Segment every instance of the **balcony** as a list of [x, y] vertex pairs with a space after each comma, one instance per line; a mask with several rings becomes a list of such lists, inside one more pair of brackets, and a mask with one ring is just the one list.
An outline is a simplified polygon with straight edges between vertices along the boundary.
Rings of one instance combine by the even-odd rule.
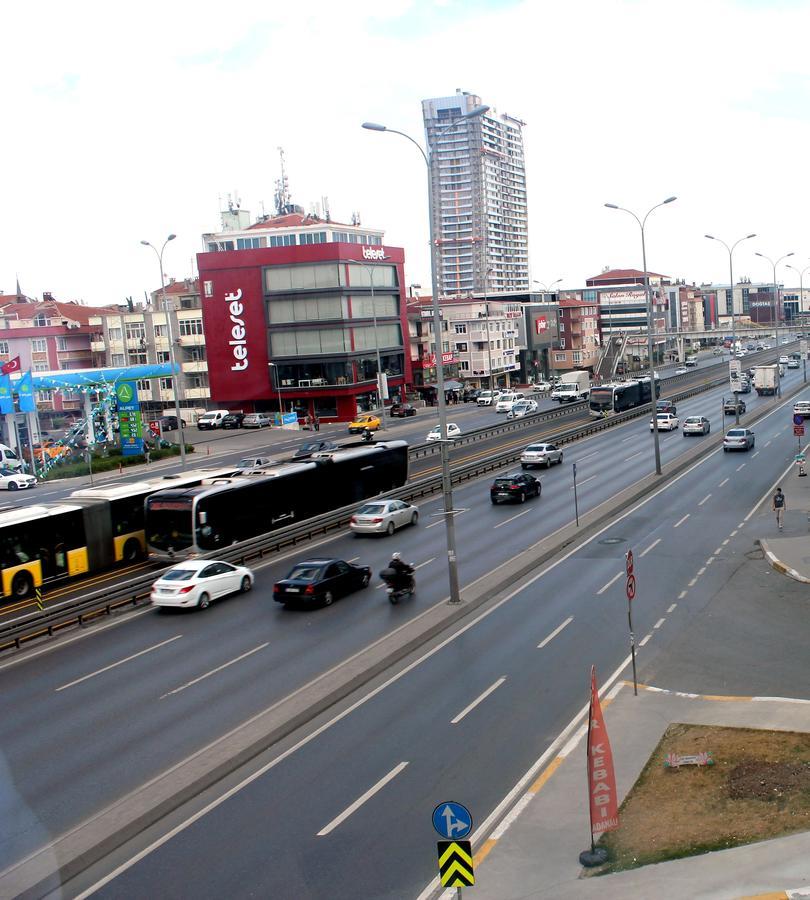
[[107, 343], [103, 340], [99, 341], [90, 341], [90, 350], [93, 352], [102, 353], [106, 353], [107, 347]]
[[199, 373], [208, 371], [207, 360], [193, 360], [191, 361], [183, 361], [181, 365], [181, 369], [183, 373]]
[[[210, 387], [199, 387], [197, 388], [189, 388], [184, 391], [184, 399], [210, 399]], [[173, 400], [172, 392], [165, 392], [161, 391], [161, 399], [165, 399], [163, 397], [164, 393], [171, 395]]]
[[182, 335], [177, 339], [181, 347], [204, 346], [206, 341], [205, 336], [203, 335]]

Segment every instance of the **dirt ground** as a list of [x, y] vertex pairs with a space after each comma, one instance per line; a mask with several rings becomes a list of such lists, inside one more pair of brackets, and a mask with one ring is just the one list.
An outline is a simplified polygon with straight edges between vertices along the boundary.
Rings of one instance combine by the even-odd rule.
[[[587, 874], [600, 874], [734, 846], [810, 829], [810, 734], [696, 725], [673, 724], [669, 727], [620, 809], [620, 828], [603, 836], [600, 842], [610, 853], [609, 863]], [[663, 764], [668, 753], [695, 754], [710, 751], [715, 765], [665, 768]]]

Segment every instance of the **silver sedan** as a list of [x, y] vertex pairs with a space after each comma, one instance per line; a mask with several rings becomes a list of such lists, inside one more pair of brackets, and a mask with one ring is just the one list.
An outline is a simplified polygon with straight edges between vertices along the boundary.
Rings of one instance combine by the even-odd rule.
[[552, 444], [548, 443], [535, 443], [526, 447], [521, 456], [520, 460], [521, 466], [524, 470], [536, 466], [542, 466], [549, 468], [553, 463], [563, 463], [563, 451]]
[[392, 535], [395, 531], [404, 526], [417, 524], [419, 515], [418, 510], [415, 506], [399, 500], [382, 500], [369, 502], [360, 507], [350, 519], [350, 529], [356, 534], [385, 534]]

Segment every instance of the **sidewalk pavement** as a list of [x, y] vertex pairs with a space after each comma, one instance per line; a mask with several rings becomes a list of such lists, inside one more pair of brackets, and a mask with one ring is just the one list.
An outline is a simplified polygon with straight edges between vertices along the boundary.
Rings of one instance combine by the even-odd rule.
[[[787, 505], [783, 521], [783, 531], [779, 531], [776, 524], [775, 515], [770, 508], [770, 500], [764, 508], [767, 512], [768, 518], [759, 520], [760, 544], [766, 558], [776, 570], [800, 582], [810, 583], [810, 473], [805, 477], [799, 477], [797, 473], [791, 473], [781, 486], [786, 497]], [[810, 466], [806, 466], [806, 471], [810, 472]]]
[[[482, 846], [476, 849], [474, 900], [526, 900], [533, 897], [560, 900], [625, 900], [635, 898], [723, 900], [753, 896], [810, 897], [810, 833], [803, 833], [608, 875], [585, 878], [577, 856], [590, 843], [585, 768], [585, 723], [547, 763], [513, 809]], [[775, 730], [810, 731], [810, 702], [777, 698], [707, 697], [640, 686], [637, 698], [633, 695], [631, 683], [618, 683], [601, 703], [611, 741], [619, 796], [624, 799], [670, 723], [714, 724]], [[448, 900], [457, 894], [449, 889], [442, 896]]]

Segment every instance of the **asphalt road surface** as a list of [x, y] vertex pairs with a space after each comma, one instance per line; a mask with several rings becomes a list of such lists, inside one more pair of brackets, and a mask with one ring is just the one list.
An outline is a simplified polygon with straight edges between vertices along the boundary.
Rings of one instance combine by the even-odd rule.
[[[344, 534], [273, 561], [258, 571], [258, 585], [252, 594], [223, 601], [202, 614], [168, 614], [145, 610], [115, 624], [70, 637], [1, 668], [4, 721], [3, 758], [24, 799], [24, 815], [3, 818], [0, 867], [41, 846], [44, 834], [56, 835], [446, 596], [446, 573], [438, 499], [421, 505], [421, 524], [390, 539], [356, 539]], [[409, 763], [390, 782], [408, 784], [415, 771], [426, 789], [444, 789], [460, 797], [476, 796], [483, 817], [525, 762], [581, 704], [581, 684], [572, 676], [586, 660], [609, 672], [627, 650], [613, 600], [623, 601], [617, 559], [632, 544], [641, 567], [648, 553], [656, 568], [647, 575], [651, 597], [635, 624], [637, 633], [664, 634], [653, 626], [673, 601], [688, 608], [690, 565], [739, 513], [792, 455], [793, 441], [788, 407], [757, 426], [758, 444], [753, 454], [716, 454], [620, 524], [622, 544], [592, 544], [554, 569], [385, 693], [380, 712], [353, 717], [344, 740], [359, 739], [349, 746], [331, 744], [343, 730], [337, 726], [277, 768], [306, 774], [320, 789], [311, 802], [314, 816], [325, 816], [365, 779], [360, 795], [402, 761]], [[580, 510], [589, 509], [653, 469], [648, 420], [640, 419], [567, 447], [564, 464], [542, 473], [543, 497], [524, 506], [490, 506], [486, 478], [455, 490], [458, 541], [462, 584], [466, 584], [573, 519], [572, 462], [577, 461]], [[418, 565], [418, 590], [414, 601], [392, 608], [376, 585], [323, 610], [286, 611], [272, 601], [271, 586], [296, 558], [328, 553], [382, 568], [394, 548]], [[456, 736], [467, 728], [441, 726], [436, 748], [413, 744], [435, 715], [438, 701], [458, 712], [501, 677], [505, 678], [491, 694], [494, 711], [505, 697], [509, 708], [468, 746], [459, 747]], [[292, 869], [302, 878], [314, 832], [294, 817], [281, 845]], [[318, 879], [326, 869], [344, 897], [358, 872], [334, 857], [332, 841], [316, 841]], [[720, 430], [720, 388], [679, 404], [679, 415], [704, 414]], [[414, 886], [431, 871], [432, 862], [409, 852], [390, 865], [392, 874]], [[663, 460], [672, 459], [701, 437], [684, 439], [678, 431], [660, 435]], [[126, 885], [184, 842], [182, 837], [112, 884]], [[406, 812], [397, 839], [419, 841], [423, 830], [418, 814], [412, 823]], [[402, 896], [397, 882], [385, 882], [373, 890], [367, 881], [358, 896]], [[404, 756], [374, 778], [393, 746], [390, 735], [400, 735]], [[312, 884], [301, 894], [276, 893], [263, 882], [254, 888], [259, 895], [320, 896]], [[680, 521], [656, 539], [657, 529], [682, 509]], [[573, 616], [540, 654], [537, 643]], [[210, 873], [201, 894], [215, 897], [217, 876]], [[520, 688], [520, 665], [526, 665], [531, 694]], [[425, 779], [423, 763], [435, 756], [434, 776]], [[384, 836], [371, 830], [377, 851], [388, 847]], [[701, 590], [723, 567], [701, 574]], [[417, 810], [426, 797], [414, 792], [411, 806]], [[287, 842], [294, 835], [302, 841], [300, 854]], [[368, 877], [387, 868], [376, 858]], [[272, 788], [291, 798], [291, 784]], [[118, 896], [138, 896], [155, 888], [145, 884], [142, 890]], [[801, 373], [791, 371], [785, 386], [795, 384]], [[746, 541], [737, 531], [727, 546]], [[267, 874], [245, 862], [249, 874]], [[749, 394], [751, 409], [763, 401]], [[483, 782], [471, 793], [476, 776]], [[347, 833], [336, 826], [329, 835]]]
[[[770, 591], [771, 580], [753, 551], [755, 538], [773, 530], [771, 511], [758, 507], [790, 468], [794, 446], [789, 403], [757, 424], [757, 449], [748, 453], [713, 453], [635, 507], [627, 510], [584, 546], [551, 562], [495, 605], [381, 679], [376, 692], [368, 688], [244, 770], [227, 785], [236, 789], [227, 797], [211, 792], [183, 812], [188, 817], [205, 805], [208, 811], [194, 821], [175, 816], [172, 838], [154, 845], [132, 846], [109, 861], [113, 879], [97, 886], [96, 897], [125, 898], [153, 895], [208, 897], [386, 898], [415, 897], [435, 874], [435, 839], [429, 819], [436, 803], [451, 799], [467, 804], [477, 821], [484, 819], [586, 701], [589, 666], [595, 663], [602, 682], [626, 661], [629, 643], [624, 579], [625, 551], [634, 550], [638, 592], [633, 606], [641, 679], [667, 671], [677, 680], [685, 667], [691, 689], [727, 684], [739, 690], [753, 682], [772, 693], [808, 694], [778, 682], [788, 669], [746, 676], [761, 647], [776, 656], [776, 629], [787, 629], [799, 610], [797, 590]], [[621, 428], [600, 447], [598, 471], [613, 476], [612, 465], [644, 464], [630, 459], [640, 440], [622, 442]], [[689, 646], [698, 631], [701, 657], [717, 649], [725, 664], [701, 676], [694, 674], [701, 661]], [[494, 543], [516, 550], [521, 536], [512, 531]], [[685, 440], [677, 433], [661, 436], [666, 453]], [[736, 616], [751, 612], [751, 628], [730, 627]], [[687, 411], [712, 413], [708, 396]], [[804, 648], [796, 635], [787, 646], [797, 653]], [[779, 605], [772, 618], [762, 613], [768, 603]], [[749, 565], [757, 567], [757, 578], [746, 577]], [[483, 520], [485, 509], [479, 504], [475, 518]], [[550, 487], [560, 470], [545, 477]], [[489, 512], [509, 515], [505, 506]]]

